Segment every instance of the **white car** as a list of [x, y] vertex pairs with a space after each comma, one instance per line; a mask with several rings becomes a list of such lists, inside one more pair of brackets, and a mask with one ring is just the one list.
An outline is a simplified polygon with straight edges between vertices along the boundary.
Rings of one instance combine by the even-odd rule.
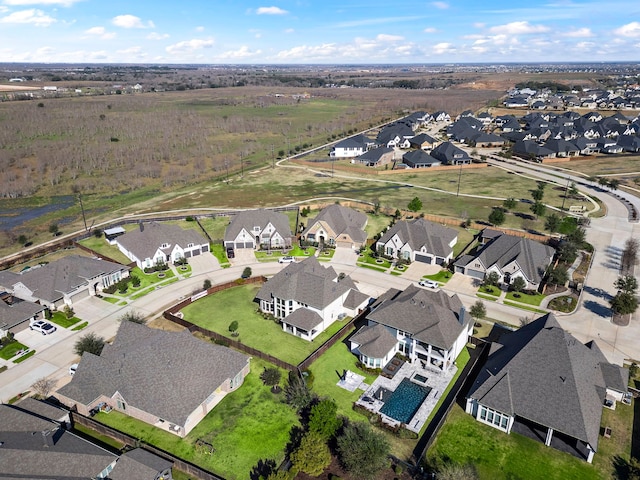
[[279, 258], [278, 262], [281, 263], [293, 263], [295, 262], [295, 258], [291, 256], [286, 256]]
[[55, 332], [58, 329], [50, 323], [43, 320], [39, 320], [34, 322], [30, 324], [30, 329], [33, 331], [39, 332], [43, 335], [47, 335]]
[[69, 367], [69, 375], [73, 376], [75, 374], [78, 367], [78, 365], [76, 362]]
[[423, 279], [418, 282], [419, 287], [420, 286], [434, 289], [439, 286], [438, 282], [432, 280], [424, 279]]

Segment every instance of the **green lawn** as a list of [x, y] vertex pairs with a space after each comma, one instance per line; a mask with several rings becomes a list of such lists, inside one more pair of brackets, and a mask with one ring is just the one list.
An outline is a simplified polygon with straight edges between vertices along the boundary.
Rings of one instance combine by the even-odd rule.
[[68, 319], [65, 314], [57, 311], [52, 314], [50, 321], [64, 328], [68, 328], [80, 322], [79, 318], [74, 316]]
[[498, 300], [498, 297], [487, 294], [479, 293], [477, 293], [476, 296], [482, 299], [488, 300], [494, 302]]
[[102, 255], [109, 257], [117, 262], [125, 265], [131, 263], [131, 260], [126, 257], [116, 246], [109, 245], [109, 243], [105, 240], [104, 235], [97, 239], [94, 235], [83, 240], [78, 243]]
[[213, 244], [209, 247], [211, 248], [211, 253], [215, 256], [219, 263], [222, 268], [230, 268], [230, 263], [227, 257], [225, 247], [221, 244]]
[[435, 274], [432, 275], [428, 275], [423, 277], [424, 278], [436, 281], [440, 283], [441, 284], [445, 284], [449, 281], [453, 274], [448, 270], [444, 269], [439, 272]]
[[539, 306], [541, 302], [546, 296], [538, 293], [532, 295], [522, 292], [516, 294], [520, 297], [515, 297], [516, 292], [508, 292], [506, 295], [506, 299], [512, 301], [534, 306]]
[[515, 307], [520, 309], [537, 313], [543, 313], [541, 314], [547, 313], [545, 312], [547, 311], [536, 308], [533, 306], [529, 306], [507, 300], [504, 300], [503, 304]]
[[88, 321], [87, 323], [86, 321], [78, 325], [71, 329], [74, 331], [78, 331], [84, 328], [88, 325]]
[[460, 464], [470, 463], [475, 466], [481, 480], [513, 480], [517, 479], [536, 480], [594, 480], [602, 478], [595, 467], [568, 454], [546, 447], [543, 443], [535, 441], [515, 433], [509, 435], [477, 421], [463, 411], [460, 406], [455, 404], [444, 425], [438, 434], [436, 440], [427, 453], [427, 461], [430, 466], [444, 459]]
[[0, 349], [0, 358], [7, 360], [11, 359], [18, 351], [27, 349], [26, 346], [17, 341], [13, 341]]
[[[298, 424], [297, 415], [292, 409], [281, 401], [281, 396], [272, 394], [269, 387], [263, 385], [259, 377], [264, 368], [273, 366], [259, 359], [251, 359], [251, 372], [238, 390], [226, 396], [194, 429], [185, 439], [181, 438], [115, 411], [97, 414], [94, 419], [130, 434], [148, 443], [169, 451], [175, 455], [221, 475], [230, 480], [249, 478], [249, 471], [262, 459], [274, 459], [278, 465], [283, 458], [285, 446], [289, 440], [289, 432], [291, 427]], [[214, 445], [215, 451], [212, 456], [196, 449], [195, 444], [198, 438]]]
[[501, 295], [501, 289], [495, 286], [481, 286], [478, 291], [478, 293], [481, 293], [487, 295], [498, 297]]
[[[271, 320], [264, 319], [262, 315], [257, 313], [257, 304], [253, 302], [260, 285], [243, 285], [225, 290], [203, 298], [186, 307], [182, 311], [186, 320], [204, 328], [214, 331], [271, 355], [282, 360], [296, 365], [337, 332], [344, 324], [346, 320], [334, 322], [331, 326], [311, 342], [299, 338], [282, 331], [282, 326]], [[228, 327], [233, 320], [239, 321], [238, 337], [231, 337]]]
[[383, 258], [379, 258], [377, 259], [373, 257], [370, 250], [366, 249], [363, 253], [363, 256], [359, 256], [357, 260], [358, 266], [365, 266], [370, 265], [382, 269], [387, 269], [391, 266], [391, 262]]
[[36, 351], [37, 350], [30, 350], [29, 352], [21, 356], [14, 360], [13, 359], [13, 363], [17, 364], [22, 362], [26, 360], [32, 356], [35, 355]]
[[220, 216], [222, 217], [200, 217], [199, 220], [201, 224], [204, 229], [209, 235], [213, 240], [223, 240], [225, 231], [230, 222], [230, 217]]

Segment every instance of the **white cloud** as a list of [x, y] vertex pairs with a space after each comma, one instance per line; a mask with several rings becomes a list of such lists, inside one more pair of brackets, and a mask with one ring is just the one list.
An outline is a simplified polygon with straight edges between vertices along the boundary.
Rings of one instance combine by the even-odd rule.
[[218, 58], [225, 59], [239, 59], [243, 58], [254, 57], [261, 54], [262, 52], [261, 50], [251, 51], [247, 46], [243, 46], [239, 49], [234, 51], [228, 51], [221, 54]]
[[102, 39], [112, 39], [116, 37], [116, 34], [113, 32], [108, 32], [105, 28], [100, 26], [96, 26], [88, 29], [84, 31], [85, 34], [99, 37]]
[[437, 44], [433, 46], [433, 53], [437, 55], [440, 55], [448, 53], [452, 53], [456, 52], [454, 46], [450, 43], [443, 42]]
[[284, 30], [284, 33], [291, 34], [295, 32], [296, 31], [292, 28], [288, 28]]
[[183, 41], [166, 47], [166, 51], [170, 54], [191, 53], [204, 48], [208, 48], [212, 47], [214, 43], [213, 39], [191, 39], [193, 40]]
[[155, 32], [150, 32], [146, 37], [147, 39], [152, 40], [162, 40], [170, 37], [170, 35], [165, 33], [163, 34], [162, 34]]
[[445, 2], [441, 1], [435, 1], [431, 3], [432, 6], [438, 9], [444, 10], [449, 8], [449, 4]]
[[9, 8], [5, 6], [0, 5], [0, 14], [5, 13], [9, 11]]
[[69, 7], [78, 2], [83, 0], [5, 0], [2, 2], [6, 5], [16, 6], [37, 5], [60, 5], [65, 7]]
[[395, 42], [404, 40], [404, 37], [396, 35], [382, 34], [380, 34], [376, 36], [376, 40], [383, 42]]
[[564, 33], [563, 32], [563, 36], [567, 37], [576, 38], [584, 38], [593, 37], [594, 35], [592, 31], [588, 28], [584, 27], [586, 28], [582, 28]]
[[142, 51], [142, 48], [138, 46], [133, 46], [135, 47], [130, 47], [125, 49], [117, 50], [117, 53], [124, 57], [123, 62], [127, 62], [133, 59], [143, 59], [147, 57], [146, 53]]
[[27, 10], [17, 11], [0, 18], [0, 23], [9, 24], [32, 24], [36, 26], [46, 27], [57, 21], [57, 20], [50, 16], [45, 14], [43, 11], [35, 9], [29, 9]]
[[640, 22], [635, 21], [628, 24], [622, 26], [614, 31], [615, 34], [626, 37], [640, 37]]
[[437, 31], [437, 29], [433, 27], [428, 27], [423, 30], [425, 34], [426, 33], [436, 33]]
[[549, 28], [542, 25], [532, 25], [525, 21], [520, 21], [516, 22], [513, 22], [506, 24], [492, 27], [488, 30], [492, 33], [499, 34], [518, 35], [521, 34], [526, 34], [541, 33], [549, 31]]
[[125, 15], [118, 15], [112, 19], [112, 23], [116, 26], [123, 28], [154, 28], [154, 25], [152, 21], [149, 21], [145, 24], [139, 17], [132, 15], [127, 14]]
[[283, 15], [289, 13], [289, 12], [278, 7], [274, 6], [269, 6], [271, 7], [260, 7], [256, 10], [256, 14], [261, 15]]

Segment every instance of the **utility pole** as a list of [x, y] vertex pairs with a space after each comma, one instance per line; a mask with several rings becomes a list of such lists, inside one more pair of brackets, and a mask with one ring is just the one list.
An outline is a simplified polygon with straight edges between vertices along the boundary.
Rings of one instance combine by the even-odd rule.
[[462, 163], [460, 163], [459, 176], [458, 180], [457, 191], [456, 196], [458, 197], [459, 196], [460, 188], [461, 179], [462, 169]]
[[563, 196], [563, 200], [561, 210], [565, 211], [564, 210], [565, 206], [565, 201], [568, 194], [569, 182], [569, 178], [567, 178], [567, 184], [565, 190], [565, 195]]
[[85, 231], [87, 231], [88, 230], [87, 225], [84, 207], [83, 206], [82, 197], [80, 192], [78, 192], [78, 197], [81, 208], [81, 209]]
[[244, 174], [244, 167], [243, 156], [243, 152], [240, 152], [241, 170], [241, 178], [243, 178]]

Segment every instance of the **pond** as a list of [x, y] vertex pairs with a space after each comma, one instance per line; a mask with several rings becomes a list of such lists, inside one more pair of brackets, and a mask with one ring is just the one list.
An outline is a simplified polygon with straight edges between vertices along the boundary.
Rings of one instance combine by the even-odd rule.
[[18, 227], [27, 222], [56, 211], [63, 210], [74, 205], [75, 201], [74, 196], [68, 195], [66, 196], [52, 197], [48, 204], [36, 207], [0, 208], [0, 230], [5, 231]]

